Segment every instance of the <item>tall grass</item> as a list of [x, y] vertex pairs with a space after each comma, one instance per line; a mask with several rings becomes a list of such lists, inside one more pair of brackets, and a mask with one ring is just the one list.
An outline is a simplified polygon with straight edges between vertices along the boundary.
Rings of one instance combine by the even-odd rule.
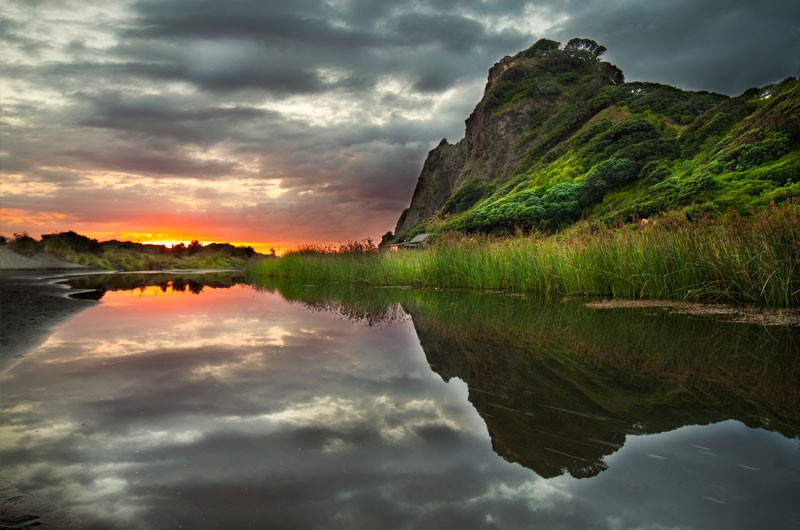
[[800, 207], [795, 203], [788, 203], [744, 216], [734, 214], [718, 219], [705, 219], [691, 222], [679, 214], [616, 229], [577, 230], [549, 237], [539, 235], [503, 239], [459, 234], [444, 234], [430, 247], [423, 250], [382, 253], [372, 249], [355, 252], [292, 252], [280, 259], [254, 263], [247, 271], [251, 277], [270, 276], [377, 285], [406, 285], [469, 289], [522, 291], [554, 296], [579, 294], [631, 299], [648, 298], [751, 303], [779, 307], [800, 305]]

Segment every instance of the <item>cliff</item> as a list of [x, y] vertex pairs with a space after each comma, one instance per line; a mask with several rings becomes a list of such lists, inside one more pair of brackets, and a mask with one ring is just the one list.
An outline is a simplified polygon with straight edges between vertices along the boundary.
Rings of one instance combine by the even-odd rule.
[[397, 222], [395, 233], [402, 240], [420, 231], [447, 229], [496, 233], [535, 229], [559, 229], [583, 218], [614, 224], [677, 209], [704, 214], [734, 208], [743, 210], [800, 195], [800, 81], [790, 78], [776, 85], [750, 90], [735, 98], [707, 92], [692, 92], [654, 83], [625, 83], [623, 73], [615, 66], [600, 59], [606, 48], [588, 39], [572, 39], [565, 45], [545, 39], [512, 57], [503, 58], [490, 69], [484, 95], [466, 122], [465, 137], [453, 145], [443, 140], [426, 158], [409, 207]]

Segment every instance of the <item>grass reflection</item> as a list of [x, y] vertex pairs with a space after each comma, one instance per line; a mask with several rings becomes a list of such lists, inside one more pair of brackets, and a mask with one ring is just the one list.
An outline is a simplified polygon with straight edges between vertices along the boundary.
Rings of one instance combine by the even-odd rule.
[[349, 319], [373, 325], [410, 316], [431, 367], [445, 379], [458, 376], [470, 386], [470, 400], [488, 424], [495, 450], [507, 459], [524, 464], [546, 478], [568, 472], [577, 477], [593, 476], [605, 468], [603, 458], [620, 448], [628, 434], [659, 433], [694, 424], [707, 424], [732, 419], [794, 437], [800, 435], [800, 404], [798, 397], [800, 329], [787, 326], [763, 327], [675, 313], [664, 307], [601, 309], [588, 308], [585, 300], [544, 301], [499, 293], [408, 289], [370, 289], [338, 284], [307, 285], [278, 280], [265, 280], [259, 284], [313, 310], [333, 311]]

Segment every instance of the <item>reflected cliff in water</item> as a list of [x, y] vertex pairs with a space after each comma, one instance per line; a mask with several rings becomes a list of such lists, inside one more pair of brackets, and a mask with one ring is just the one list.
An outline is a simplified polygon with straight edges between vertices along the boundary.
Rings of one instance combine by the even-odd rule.
[[667, 308], [591, 309], [584, 300], [547, 301], [497, 293], [401, 289], [360, 289], [347, 286], [309, 285], [271, 281], [261, 286], [315, 310], [336, 312], [344, 318], [374, 326], [410, 315], [430, 367], [446, 381], [456, 377], [468, 383], [470, 400], [487, 424], [494, 450], [506, 460], [524, 465], [546, 479], [568, 473], [575, 478], [593, 477], [607, 468], [606, 458], [623, 446], [630, 435], [663, 433], [691, 425], [708, 425], [730, 419], [795, 438], [800, 432], [800, 403], [798, 397], [800, 329], [786, 326], [759, 326], [675, 313]]

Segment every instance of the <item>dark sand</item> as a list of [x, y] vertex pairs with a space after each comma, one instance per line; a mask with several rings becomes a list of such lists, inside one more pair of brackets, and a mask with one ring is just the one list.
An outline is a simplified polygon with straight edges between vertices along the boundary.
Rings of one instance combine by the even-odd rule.
[[[36, 271], [32, 270], [18, 271], [0, 270], [0, 376], [19, 362], [24, 354], [42, 344], [58, 324], [98, 302], [71, 299], [67, 295], [69, 291], [67, 286], [55, 283], [64, 277], [59, 271]], [[74, 274], [76, 271], [63, 271], [67, 274]]]

